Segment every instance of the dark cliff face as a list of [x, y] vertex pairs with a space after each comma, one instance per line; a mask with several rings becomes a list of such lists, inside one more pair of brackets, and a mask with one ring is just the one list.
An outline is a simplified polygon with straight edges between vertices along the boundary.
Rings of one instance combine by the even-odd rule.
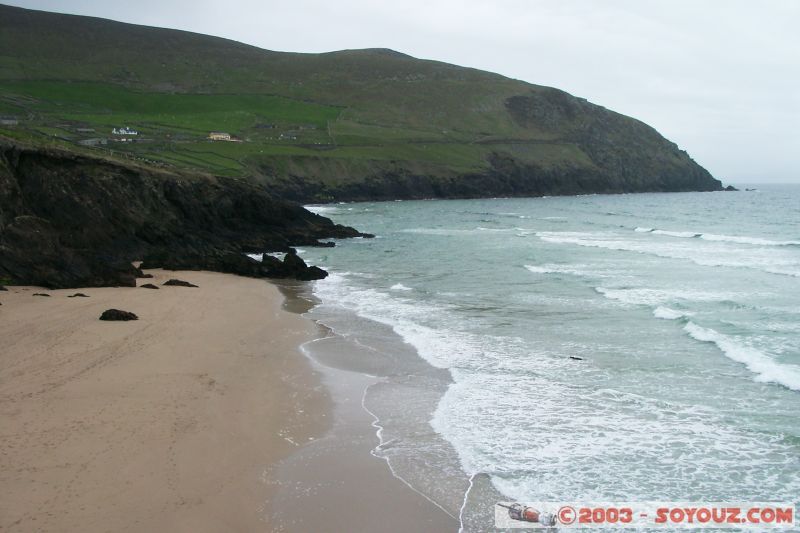
[[[432, 198], [474, 198], [502, 196], [541, 196], [654, 192], [723, 191], [722, 183], [694, 161], [687, 153], [646, 124], [556, 89], [540, 88], [525, 95], [508, 97], [505, 101], [506, 110], [518, 127], [539, 131], [546, 131], [555, 138], [551, 141], [493, 139], [482, 143], [492, 147], [486, 158], [486, 170], [459, 172], [433, 167], [420, 170], [401, 165], [372, 165], [365, 174], [350, 173], [347, 180], [321, 180], [313, 164], [309, 164], [310, 172], [270, 181], [270, 186], [281, 196], [302, 202], [355, 201]], [[571, 156], [559, 162], [539, 160], [524, 154], [525, 148], [558, 145], [570, 150]], [[514, 154], [514, 146], [522, 148], [523, 155]]]
[[241, 180], [224, 178], [188, 176], [60, 152], [21, 147], [0, 139], [0, 277], [6, 283], [42, 285], [55, 288], [84, 286], [131, 285], [135, 273], [129, 262], [147, 257], [191, 257], [195, 267], [233, 271], [244, 268], [254, 275], [266, 273], [250, 265], [241, 265], [242, 252], [287, 251], [290, 245], [319, 245], [318, 239], [360, 236], [356, 230], [335, 224], [292, 203], [274, 198], [263, 189]]
[[661, 136], [655, 129], [640, 121], [609, 110], [556, 89], [545, 88], [524, 96], [517, 96], [507, 99], [506, 106], [513, 119], [523, 127], [537, 127], [559, 132], [563, 141], [573, 143], [588, 156], [594, 169], [586, 174], [593, 174], [599, 188], [595, 192], [709, 191], [722, 189], [722, 183], [694, 161], [674, 143]]
[[591, 149], [598, 159], [605, 159], [605, 169], [596, 166], [572, 165], [553, 167], [521, 160], [505, 152], [492, 152], [488, 157], [489, 169], [480, 172], [456, 173], [418, 172], [412, 169], [400, 168], [380, 169], [372, 173], [339, 183], [321, 180], [312, 175], [291, 176], [270, 182], [270, 189], [282, 197], [304, 203], [322, 203], [334, 201], [379, 201], [401, 199], [523, 197], [651, 192], [723, 191], [722, 183], [715, 179], [704, 169], [687, 158], [686, 162], [661, 164], [648, 154], [625, 153], [624, 149], [614, 146], [595, 145]]

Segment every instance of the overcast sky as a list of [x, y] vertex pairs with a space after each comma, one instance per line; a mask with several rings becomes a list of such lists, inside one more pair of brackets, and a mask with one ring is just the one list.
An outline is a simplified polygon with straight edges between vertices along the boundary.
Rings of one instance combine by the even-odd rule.
[[319, 52], [351, 48], [387, 47], [418, 57], [484, 69], [537, 84], [553, 86], [625, 114], [644, 120], [690, 153], [701, 164], [726, 183], [770, 182], [800, 182], [800, 0], [405, 0], [401, 2], [358, 0], [143, 0], [128, 2], [85, 0], [5, 0], [9, 5], [94, 16], [141, 24], [181, 29], [229, 38], [271, 50]]

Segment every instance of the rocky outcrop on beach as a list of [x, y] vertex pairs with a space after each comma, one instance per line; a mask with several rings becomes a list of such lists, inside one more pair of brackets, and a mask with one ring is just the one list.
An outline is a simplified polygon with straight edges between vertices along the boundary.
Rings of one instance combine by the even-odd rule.
[[136, 286], [136, 280], [143, 272], [130, 264], [145, 257], [145, 265], [169, 267], [180, 263], [181, 267], [239, 273], [256, 276], [294, 277], [306, 275], [303, 269], [283, 271], [276, 265], [266, 269], [253, 267], [243, 253], [290, 252], [290, 245], [318, 246], [320, 239], [356, 237], [362, 235], [354, 229], [336, 224], [293, 203], [273, 197], [266, 189], [240, 179], [171, 172], [139, 165], [85, 156], [61, 150], [28, 147], [0, 137], [0, 281], [4, 284], [26, 284], [57, 288], [97, 286]]
[[138, 320], [138, 316], [131, 312], [115, 309], [109, 309], [104, 311], [99, 318], [99, 320], [106, 321], [125, 321]]
[[327, 272], [315, 266], [308, 266], [297, 254], [295, 249], [290, 247], [282, 261], [264, 252], [260, 261], [243, 254], [225, 251], [202, 255], [187, 253], [176, 254], [171, 251], [158, 251], [147, 256], [141, 266], [146, 269], [155, 268], [161, 268], [167, 270], [207, 270], [227, 273], [250, 277], [262, 277], [282, 279], [290, 278], [307, 281], [311, 280], [322, 279], [327, 276]]
[[162, 285], [168, 286], [191, 287], [197, 288], [198, 286], [189, 282], [183, 280], [175, 279], [171, 279], [167, 281]]

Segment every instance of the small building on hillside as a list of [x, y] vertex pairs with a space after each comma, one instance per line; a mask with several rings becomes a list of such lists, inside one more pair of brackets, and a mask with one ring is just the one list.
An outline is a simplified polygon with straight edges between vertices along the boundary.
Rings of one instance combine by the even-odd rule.
[[217, 132], [213, 131], [209, 133], [208, 138], [213, 141], [231, 141], [232, 139], [231, 134], [224, 132]]
[[5, 126], [17, 126], [19, 123], [18, 119], [14, 117], [0, 117], [0, 125]]
[[133, 136], [138, 135], [137, 131], [131, 128], [127, 127], [124, 127], [120, 128], [114, 128], [111, 132], [115, 135], [129, 135]]

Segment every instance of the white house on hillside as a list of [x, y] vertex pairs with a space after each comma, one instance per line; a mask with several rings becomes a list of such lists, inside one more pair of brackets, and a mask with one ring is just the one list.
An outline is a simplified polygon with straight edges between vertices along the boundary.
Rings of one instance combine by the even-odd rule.
[[230, 133], [224, 132], [213, 131], [209, 133], [208, 138], [215, 141], [231, 141], [232, 139]]
[[114, 128], [111, 132], [115, 135], [138, 135], [137, 131], [131, 128], [127, 127], [124, 127], [120, 128]]

